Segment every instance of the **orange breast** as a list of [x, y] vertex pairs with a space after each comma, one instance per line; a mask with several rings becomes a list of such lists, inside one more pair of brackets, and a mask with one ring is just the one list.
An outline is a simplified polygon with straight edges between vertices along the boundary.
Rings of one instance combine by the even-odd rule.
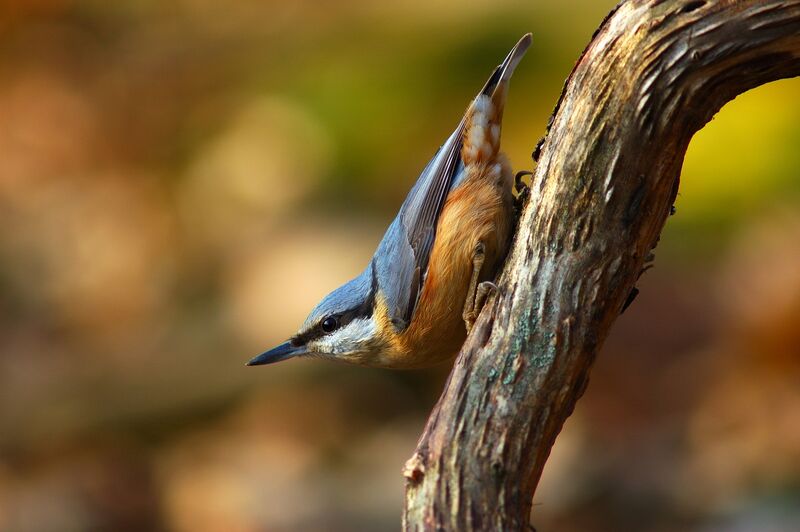
[[462, 313], [473, 268], [473, 251], [480, 240], [485, 245], [485, 261], [481, 271], [481, 281], [492, 280], [508, 248], [513, 218], [513, 198], [511, 194], [511, 170], [502, 154], [492, 162], [470, 167], [464, 180], [448, 197], [440, 215], [426, 279], [412, 321], [404, 331], [393, 339], [391, 366], [409, 368], [427, 366], [452, 358], [457, 352], [467, 335]]

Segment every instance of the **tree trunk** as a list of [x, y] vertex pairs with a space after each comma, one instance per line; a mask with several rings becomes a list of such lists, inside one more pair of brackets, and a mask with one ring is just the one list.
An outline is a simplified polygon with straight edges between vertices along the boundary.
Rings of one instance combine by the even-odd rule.
[[527, 530], [532, 497], [554, 440], [587, 386], [591, 364], [656, 244], [675, 197], [685, 151], [691, 138], [725, 103], [746, 90], [777, 79], [800, 75], [800, 0], [741, 0], [737, 1], [631, 0], [622, 2], [601, 24], [567, 81], [548, 128], [548, 134], [533, 156], [538, 159], [529, 200], [521, 217], [518, 232], [499, 282], [500, 295], [489, 300], [455, 363], [443, 393], [429, 419], [414, 456], [406, 463], [406, 497], [403, 521], [405, 530]]

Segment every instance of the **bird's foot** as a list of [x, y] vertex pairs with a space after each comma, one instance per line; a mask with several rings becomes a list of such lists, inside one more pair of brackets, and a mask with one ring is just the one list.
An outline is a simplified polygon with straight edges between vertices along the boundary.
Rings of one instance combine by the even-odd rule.
[[478, 284], [475, 293], [473, 308], [468, 312], [464, 314], [464, 319], [468, 333], [470, 332], [477, 318], [489, 297], [499, 292], [497, 285], [490, 281], [486, 281]]
[[480, 274], [485, 258], [485, 247], [482, 241], [478, 241], [473, 250], [472, 260], [473, 264], [472, 272], [466, 295], [462, 316], [467, 328], [467, 332], [469, 332], [477, 316], [477, 312], [475, 311]]
[[522, 179], [527, 176], [532, 176], [534, 172], [525, 170], [523, 171], [519, 171], [515, 176], [514, 183], [514, 187], [517, 194], [514, 202], [514, 206], [517, 218], [520, 216], [526, 202], [530, 195], [530, 186]]

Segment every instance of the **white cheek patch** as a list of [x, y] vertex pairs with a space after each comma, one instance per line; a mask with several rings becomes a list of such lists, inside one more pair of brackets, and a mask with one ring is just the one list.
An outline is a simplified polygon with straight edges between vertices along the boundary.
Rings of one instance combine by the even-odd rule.
[[317, 339], [309, 343], [310, 350], [321, 355], [340, 355], [353, 353], [358, 351], [376, 335], [376, 329], [374, 321], [370, 319], [359, 318], [352, 321], [345, 326], [331, 333]]

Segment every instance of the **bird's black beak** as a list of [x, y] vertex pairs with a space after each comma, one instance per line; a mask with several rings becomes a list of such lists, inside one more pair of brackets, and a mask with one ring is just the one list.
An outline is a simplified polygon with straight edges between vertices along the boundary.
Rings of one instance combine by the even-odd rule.
[[294, 346], [291, 342], [287, 341], [270, 350], [267, 351], [255, 357], [246, 364], [248, 366], [253, 366], [269, 364], [307, 353], [305, 347], [301, 346]]

